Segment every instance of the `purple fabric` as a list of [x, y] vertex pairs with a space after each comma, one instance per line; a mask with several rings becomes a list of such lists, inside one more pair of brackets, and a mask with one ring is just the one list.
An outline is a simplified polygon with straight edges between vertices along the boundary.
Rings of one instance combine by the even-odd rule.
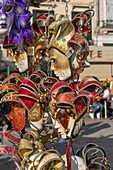
[[31, 28], [30, 24], [30, 20], [32, 16], [32, 15], [28, 9], [26, 9], [26, 2], [29, 2], [29, 0], [14, 0], [15, 4], [14, 9], [14, 14], [15, 16], [14, 23], [13, 23], [11, 31], [8, 36], [9, 41], [9, 43], [12, 39], [13, 41], [14, 42], [16, 46], [20, 47], [20, 48], [23, 52], [24, 45], [24, 41], [25, 39], [30, 42], [34, 37], [35, 39], [34, 35], [35, 35], [32, 28]]

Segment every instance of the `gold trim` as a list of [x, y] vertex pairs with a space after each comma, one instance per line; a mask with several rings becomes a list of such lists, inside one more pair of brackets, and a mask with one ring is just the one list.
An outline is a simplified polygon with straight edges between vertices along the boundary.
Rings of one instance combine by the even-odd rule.
[[50, 42], [48, 46], [48, 49], [53, 46], [55, 47], [66, 54], [68, 51], [69, 50], [62, 47], [63, 46], [59, 46], [59, 44], [54, 41], [55, 42]]

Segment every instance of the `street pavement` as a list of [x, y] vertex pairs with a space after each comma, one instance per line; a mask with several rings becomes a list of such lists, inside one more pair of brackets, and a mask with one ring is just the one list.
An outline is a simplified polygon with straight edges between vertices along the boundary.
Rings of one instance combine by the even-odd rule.
[[[104, 148], [107, 156], [107, 160], [109, 161], [111, 168], [111, 170], [113, 170], [113, 120], [107, 119], [94, 119], [86, 118], [85, 126], [83, 127], [81, 132], [78, 137], [74, 140], [72, 145], [73, 145], [74, 152], [75, 152], [79, 149], [83, 147], [87, 144], [90, 143], [94, 143]], [[0, 170], [14, 170], [13, 162], [8, 158], [6, 156], [0, 155]], [[65, 149], [65, 143], [59, 143], [57, 144], [48, 144], [45, 146], [49, 149], [54, 145], [55, 148], [62, 154], [64, 154], [66, 150]]]

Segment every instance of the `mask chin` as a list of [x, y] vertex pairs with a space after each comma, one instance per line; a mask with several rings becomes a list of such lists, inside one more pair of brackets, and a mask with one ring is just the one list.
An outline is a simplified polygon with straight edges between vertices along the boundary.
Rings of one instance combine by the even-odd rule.
[[69, 79], [71, 76], [71, 70], [67, 69], [69, 70], [56, 71], [54, 71], [54, 74], [57, 75], [55, 76], [59, 78], [60, 81], [61, 79], [61, 81]]
[[43, 127], [43, 122], [42, 124], [43, 120], [42, 119], [36, 122], [31, 121], [30, 123], [30, 127], [35, 130], [41, 130]]
[[17, 68], [18, 68], [20, 73], [22, 73], [26, 71], [27, 71], [28, 68], [27, 64], [25, 67], [24, 65], [21, 69], [18, 65]]
[[71, 136], [75, 138], [76, 137], [77, 137], [81, 130], [84, 124], [84, 117], [82, 118], [76, 123], [75, 122], [73, 128], [71, 132]]

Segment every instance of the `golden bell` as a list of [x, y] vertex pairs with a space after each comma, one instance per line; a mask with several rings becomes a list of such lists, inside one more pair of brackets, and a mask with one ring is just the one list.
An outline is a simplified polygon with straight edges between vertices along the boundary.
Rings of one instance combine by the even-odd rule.
[[105, 160], [104, 165], [107, 166], [108, 164], [107, 160], [106, 162]]
[[52, 103], [52, 106], [56, 106], [56, 103]]
[[52, 145], [51, 149], [55, 149], [54, 145], [53, 147]]
[[42, 36], [42, 39], [45, 39], [45, 36]]
[[56, 107], [56, 103], [52, 103], [52, 108], [55, 109]]
[[40, 147], [37, 145], [35, 145], [35, 149], [38, 149]]
[[27, 162], [28, 164], [30, 160], [28, 158]]
[[102, 97], [104, 95], [102, 93], [98, 96]]
[[52, 144], [53, 141], [50, 137], [49, 142], [51, 142]]
[[40, 96], [39, 98], [40, 102], [43, 102], [43, 96]]
[[58, 30], [54, 27], [53, 30], [56, 31]]
[[89, 111], [89, 113], [92, 113], [93, 112], [93, 108], [90, 108]]
[[56, 32], [57, 31], [52, 31], [52, 35], [53, 33], [55, 36]]
[[40, 106], [40, 103], [35, 104], [38, 106]]
[[0, 104], [4, 103], [2, 102], [4, 101], [0, 100]]
[[95, 99], [99, 102], [100, 100], [100, 98]]
[[47, 39], [49, 39], [49, 36], [46, 36]]
[[48, 97], [48, 94], [46, 93], [45, 92], [44, 97]]
[[72, 112], [70, 111], [72, 110], [68, 108], [66, 111], [68, 113]]

